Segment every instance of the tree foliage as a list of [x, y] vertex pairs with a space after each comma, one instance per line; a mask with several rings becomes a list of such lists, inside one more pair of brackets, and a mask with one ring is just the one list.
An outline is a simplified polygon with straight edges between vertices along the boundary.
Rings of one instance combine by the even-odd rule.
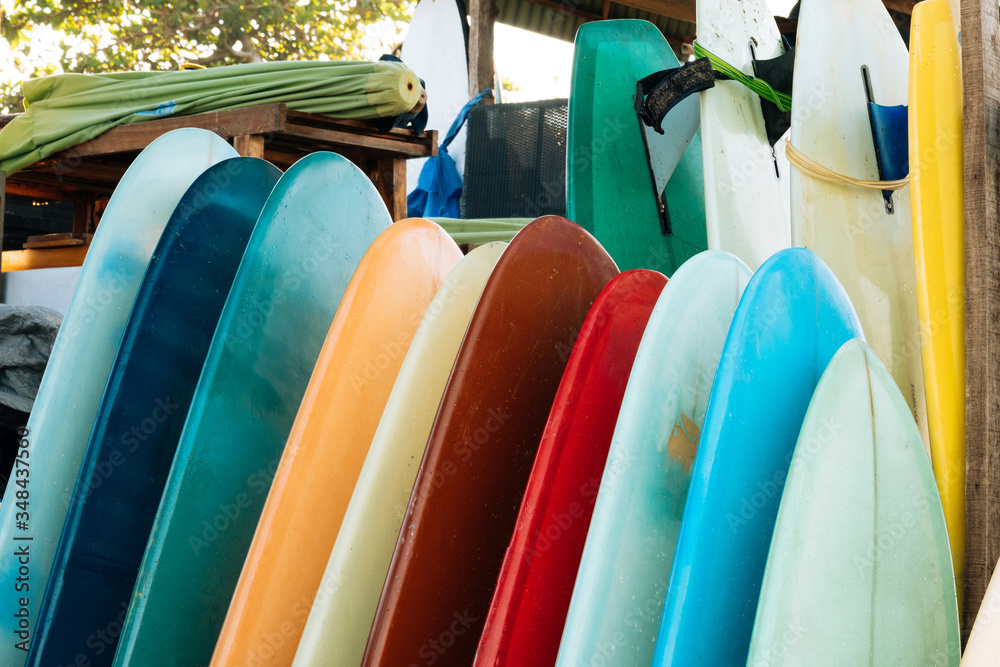
[[[385, 22], [391, 34], [393, 22], [407, 21], [416, 3], [411, 0], [14, 0], [12, 12], [2, 18], [2, 37], [9, 42], [14, 66], [29, 77], [61, 71], [92, 73], [129, 70], [176, 69], [183, 63], [213, 66], [250, 62], [298, 59], [361, 59], [370, 56], [371, 37], [366, 40], [366, 30], [375, 23]], [[20, 110], [20, 81], [0, 81], [0, 106]], [[44, 59], [39, 57], [39, 33], [54, 36]]]

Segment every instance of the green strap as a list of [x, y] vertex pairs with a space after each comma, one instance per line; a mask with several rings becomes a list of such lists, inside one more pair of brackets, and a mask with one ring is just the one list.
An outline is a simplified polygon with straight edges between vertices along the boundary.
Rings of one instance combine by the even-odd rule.
[[790, 112], [792, 101], [791, 96], [776, 90], [764, 80], [747, 75], [707, 50], [696, 41], [693, 44], [695, 58], [707, 57], [715, 71], [726, 77], [741, 83], [761, 97], [770, 101], [776, 105], [781, 112]]

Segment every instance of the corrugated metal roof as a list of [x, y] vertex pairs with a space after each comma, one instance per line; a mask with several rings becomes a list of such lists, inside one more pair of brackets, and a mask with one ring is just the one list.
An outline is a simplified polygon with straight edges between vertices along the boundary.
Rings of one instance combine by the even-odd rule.
[[[525, 0], [494, 0], [498, 10], [497, 21], [504, 24], [520, 28], [573, 43], [578, 28], [588, 21], [601, 19], [603, 0], [564, 0], [562, 4], [566, 9], [562, 10]], [[613, 3], [611, 3], [607, 19], [643, 19], [654, 23], [676, 48], [683, 38], [694, 34], [695, 26], [691, 23]]]

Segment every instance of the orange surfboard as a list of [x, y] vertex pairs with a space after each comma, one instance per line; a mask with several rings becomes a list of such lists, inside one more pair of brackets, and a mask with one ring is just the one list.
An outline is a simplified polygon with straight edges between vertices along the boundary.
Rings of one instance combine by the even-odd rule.
[[458, 247], [439, 226], [426, 220], [410, 219], [396, 223], [380, 234], [366, 253], [351, 280], [327, 336], [287, 442], [211, 661], [212, 667], [260, 664], [290, 665], [359, 474], [405, 354], [427, 308], [445, 277], [462, 256]]

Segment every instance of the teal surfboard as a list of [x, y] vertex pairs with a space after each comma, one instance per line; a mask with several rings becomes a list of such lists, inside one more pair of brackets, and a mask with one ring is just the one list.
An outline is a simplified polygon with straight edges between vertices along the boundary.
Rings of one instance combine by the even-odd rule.
[[844, 342], [863, 335], [852, 305], [836, 277], [814, 253], [798, 247], [777, 252], [752, 277], [737, 308], [713, 384], [676, 547], [653, 665], [745, 665], [765, 564], [784, 483], [809, 401], [826, 365]]
[[284, 446], [320, 350], [350, 277], [368, 246], [392, 220], [369, 178], [345, 158], [331, 153], [314, 153], [297, 162], [279, 179], [260, 216], [226, 302], [195, 392], [144, 556], [114, 664], [149, 667], [208, 664]]
[[135, 160], [117, 186], [95, 234], [50, 357], [27, 426], [27, 446], [20, 450], [18, 463], [0, 509], [0, 543], [3, 555], [0, 567], [0, 640], [0, 664], [10, 667], [23, 665], [37, 625], [37, 616], [81, 464], [132, 305], [153, 252], [170, 217], [185, 191], [207, 167], [238, 154], [216, 134], [196, 128], [169, 132], [151, 143]]
[[747, 665], [795, 666], [886, 665], [959, 665], [960, 637], [955, 582], [942, 506], [928, 456], [908, 405], [883, 364], [862, 340], [851, 340], [833, 357], [816, 388], [800, 433], [781, 500], [760, 595]]
[[[79, 654], [89, 655], [90, 667], [111, 666], [118, 635], [105, 630], [122, 622], [186, 415], [220, 314], [249, 239], [265, 201], [282, 172], [262, 159], [241, 157], [223, 161], [206, 170], [186, 192], [171, 217], [154, 252], [125, 329], [78, 478], [52, 570], [28, 664], [39, 666], [73, 664]], [[98, 654], [87, 642], [102, 630], [111, 644]]]
[[[669, 153], [677, 147], [650, 130], [650, 149], [657, 166], [677, 164], [665, 188], [670, 232], [663, 229], [638, 117], [632, 103], [638, 80], [654, 72], [678, 66], [678, 61], [659, 29], [645, 20], [607, 20], [583, 24], [577, 32], [571, 85], [567, 150], [567, 217], [590, 231], [609, 252], [621, 270], [648, 267], [670, 276], [686, 259], [707, 248], [702, 158], [700, 136], [696, 133], [678, 163], [676, 155], [657, 156], [657, 150]], [[691, 104], [698, 105], [694, 96], [678, 105]]]
[[719, 251], [705, 251], [686, 261], [667, 283], [648, 322], [629, 378], [600, 486], [559, 649], [557, 665], [563, 667], [592, 664], [650, 665], [693, 461], [713, 379], [734, 312], [751, 272], [735, 256]]

